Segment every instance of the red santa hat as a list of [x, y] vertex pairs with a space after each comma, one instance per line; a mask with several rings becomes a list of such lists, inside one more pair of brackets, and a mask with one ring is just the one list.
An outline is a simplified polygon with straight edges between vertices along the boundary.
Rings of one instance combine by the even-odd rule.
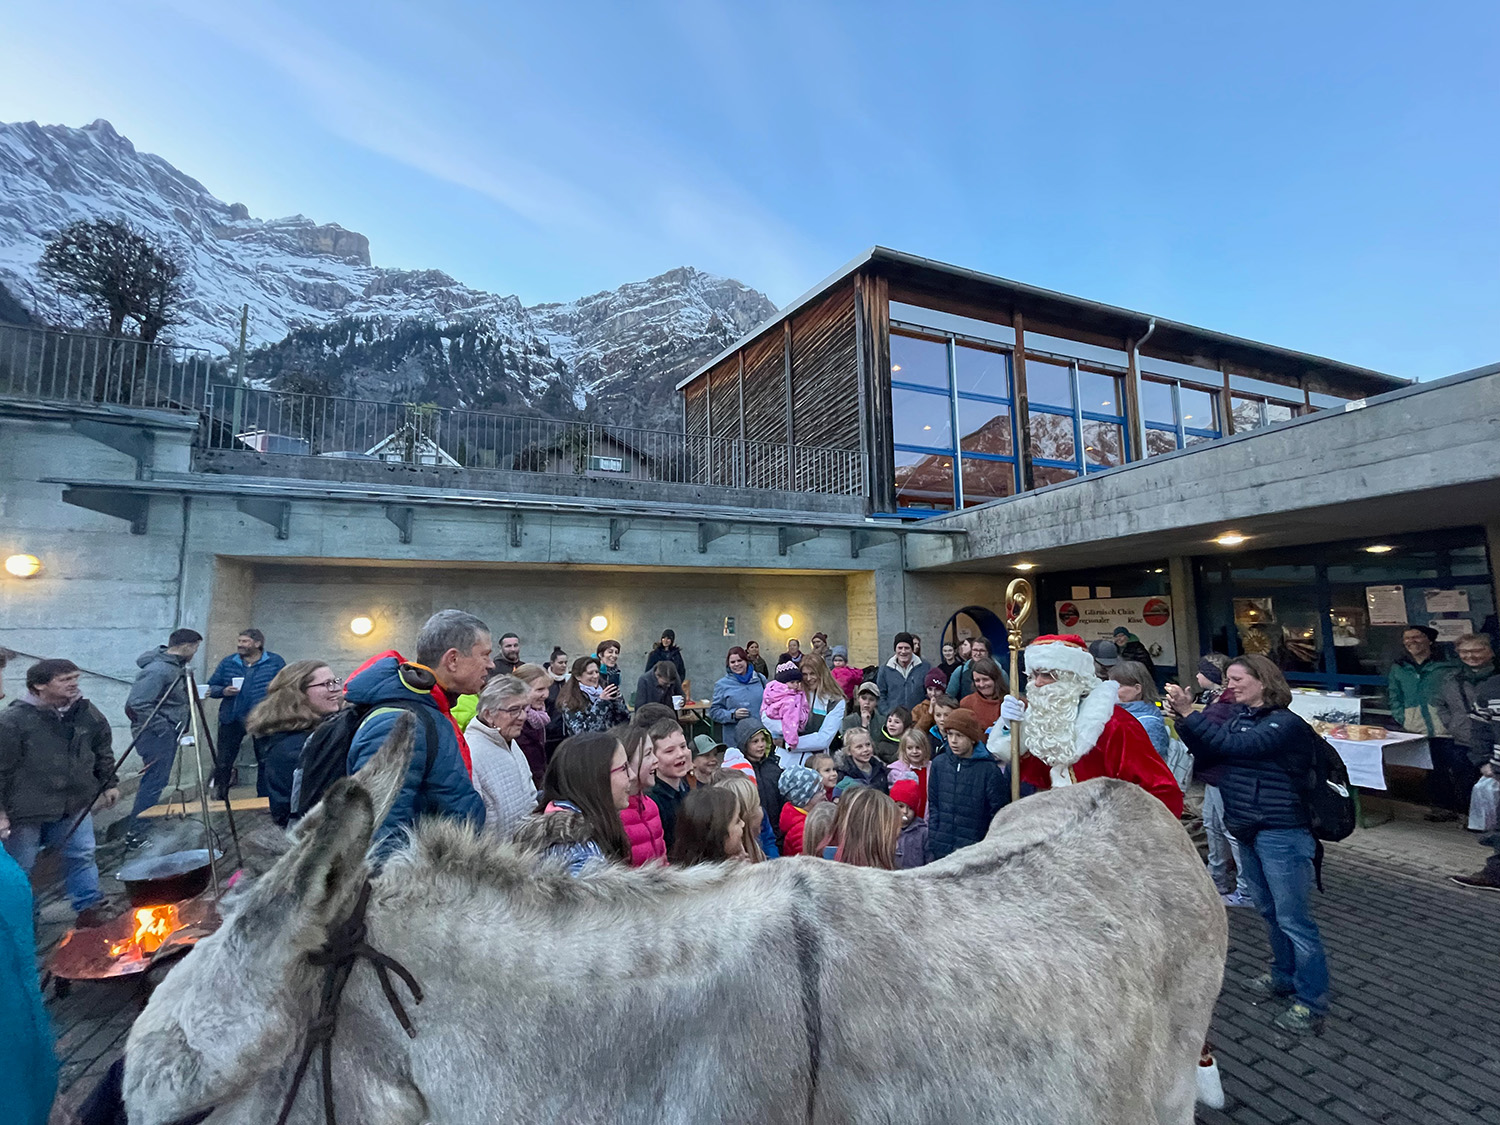
[[1061, 635], [1054, 634], [1039, 636], [1025, 648], [1025, 670], [1028, 675], [1041, 671], [1057, 674], [1070, 672], [1079, 677], [1095, 678], [1096, 674], [1094, 657], [1088, 650], [1081, 636], [1071, 634]]

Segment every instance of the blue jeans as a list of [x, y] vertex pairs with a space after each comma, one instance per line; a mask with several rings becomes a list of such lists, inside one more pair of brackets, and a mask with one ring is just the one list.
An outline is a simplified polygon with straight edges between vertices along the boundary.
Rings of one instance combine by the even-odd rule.
[[137, 818], [141, 812], [158, 804], [169, 778], [176, 755], [178, 735], [176, 728], [160, 724], [154, 724], [140, 734], [137, 744], [137, 749], [145, 766], [132, 810], [132, 817]]
[[1319, 1015], [1326, 1014], [1329, 1003], [1329, 972], [1319, 932], [1311, 914], [1310, 897], [1314, 882], [1313, 859], [1317, 843], [1307, 829], [1269, 829], [1260, 831], [1252, 843], [1240, 842], [1239, 854], [1254, 901], [1267, 922], [1273, 959], [1272, 975], [1275, 988], [1293, 992], [1297, 1000]]
[[[1225, 829], [1223, 799], [1218, 787], [1205, 784], [1202, 810], [1202, 820], [1208, 843], [1209, 857], [1208, 862], [1211, 878], [1220, 892], [1226, 894], [1234, 892], [1249, 896], [1250, 892], [1240, 856], [1241, 846]], [[1231, 887], [1228, 881], [1228, 869], [1232, 857], [1236, 875], [1235, 884]]]
[[92, 815], [84, 816], [77, 830], [69, 833], [69, 829], [79, 813], [75, 812], [56, 821], [13, 825], [9, 838], [4, 841], [5, 849], [29, 877], [41, 849], [60, 848], [65, 866], [65, 888], [74, 911], [82, 911], [103, 901], [99, 886], [99, 874], [95, 859], [95, 839]]

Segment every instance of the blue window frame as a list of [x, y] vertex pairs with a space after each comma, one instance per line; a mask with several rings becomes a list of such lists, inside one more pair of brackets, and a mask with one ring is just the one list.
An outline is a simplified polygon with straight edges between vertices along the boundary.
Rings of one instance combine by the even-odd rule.
[[1111, 468], [1129, 459], [1128, 435], [1120, 376], [1077, 361], [1027, 354], [1027, 380], [1033, 474], [1037, 487]]
[[1221, 394], [1219, 390], [1148, 374], [1140, 382], [1147, 457], [1221, 438], [1223, 433]]
[[899, 330], [891, 332], [893, 436], [898, 514], [924, 515], [982, 503], [1015, 493], [1018, 489], [1015, 421], [1010, 355], [1001, 348], [980, 346], [947, 334]]

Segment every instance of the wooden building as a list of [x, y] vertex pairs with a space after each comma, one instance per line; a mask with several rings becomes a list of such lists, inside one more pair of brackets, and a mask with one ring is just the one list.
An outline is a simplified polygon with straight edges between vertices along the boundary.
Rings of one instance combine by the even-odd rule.
[[862, 453], [871, 514], [916, 517], [987, 502], [1398, 388], [1407, 380], [877, 247], [842, 269], [681, 382], [685, 430], [722, 462], [725, 483], [741, 480], [772, 443], [788, 443], [795, 464], [776, 468], [792, 479], [836, 463], [848, 472], [849, 452]]

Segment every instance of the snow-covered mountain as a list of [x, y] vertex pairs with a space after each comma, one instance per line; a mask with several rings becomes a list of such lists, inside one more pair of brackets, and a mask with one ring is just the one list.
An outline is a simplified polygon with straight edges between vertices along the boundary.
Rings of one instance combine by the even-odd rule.
[[162, 158], [139, 151], [103, 119], [82, 128], [0, 123], [0, 284], [43, 322], [80, 324], [79, 311], [38, 278], [36, 266], [48, 237], [78, 218], [122, 217], [177, 249], [185, 261], [189, 294], [174, 341], [225, 352], [237, 344], [241, 306], [248, 304], [254, 375], [370, 398], [421, 396], [450, 405], [556, 413], [580, 410], [624, 424], [677, 425], [673, 382], [776, 311], [769, 299], [750, 287], [688, 267], [564, 304], [525, 306], [516, 298], [473, 289], [437, 270], [406, 271], [373, 266], [366, 236], [298, 215], [269, 221], [252, 218], [243, 204], [226, 204]]

